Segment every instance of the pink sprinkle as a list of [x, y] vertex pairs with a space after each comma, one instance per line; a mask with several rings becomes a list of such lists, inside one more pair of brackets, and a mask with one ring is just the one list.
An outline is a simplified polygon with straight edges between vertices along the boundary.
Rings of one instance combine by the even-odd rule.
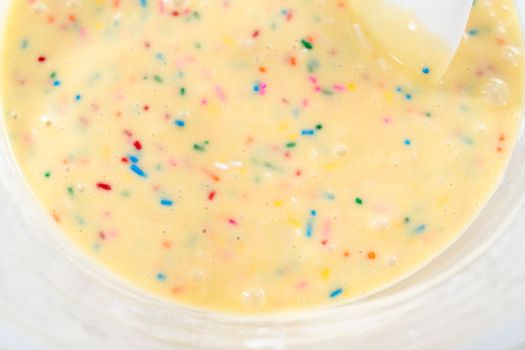
[[323, 225], [323, 239], [322, 244], [325, 245], [330, 241], [331, 237], [331, 232], [332, 232], [330, 219], [325, 220], [325, 221]]
[[306, 289], [304, 288], [308, 287], [308, 283], [309, 284], [307, 281], [303, 280], [296, 284], [296, 288], [299, 289]]
[[217, 96], [220, 100], [225, 101], [226, 99], [226, 98], [225, 94], [223, 90], [220, 86], [216, 86], [215, 91]]
[[385, 124], [390, 124], [392, 121], [393, 120], [389, 117], [385, 117], [384, 116], [383, 121]]
[[337, 84], [336, 84], [333, 86], [335, 90], [340, 91], [345, 91], [346, 89], [343, 85]]
[[231, 218], [228, 220], [229, 224], [230, 224], [234, 226], [237, 226], [238, 224], [238, 223], [235, 219]]

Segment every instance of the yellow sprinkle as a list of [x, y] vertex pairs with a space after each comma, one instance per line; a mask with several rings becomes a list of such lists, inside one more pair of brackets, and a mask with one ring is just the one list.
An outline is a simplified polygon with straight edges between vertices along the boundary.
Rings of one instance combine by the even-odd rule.
[[108, 161], [110, 156], [110, 151], [109, 146], [105, 145], [103, 148], [102, 153], [103, 151], [103, 159], [106, 161]]
[[338, 166], [338, 164], [334, 161], [332, 162], [328, 162], [323, 164], [323, 168], [328, 171], [332, 171], [336, 169]]
[[291, 141], [296, 141], [298, 139], [298, 135], [296, 134], [289, 134], [287, 138]]
[[330, 276], [331, 274], [331, 270], [328, 268], [326, 268], [322, 270], [321, 275], [323, 280], [327, 280]]
[[208, 104], [207, 105], [207, 112], [211, 115], [218, 115], [220, 110], [218, 106], [218, 104], [214, 103], [210, 103]]
[[231, 47], [234, 46], [235, 42], [233, 38], [229, 37], [224, 37], [223, 39], [223, 43], [226, 45]]
[[282, 204], [283, 204], [281, 200], [276, 200], [274, 203], [275, 206], [278, 207], [282, 206]]
[[298, 220], [294, 218], [290, 217], [288, 220], [289, 223], [296, 228], [299, 228], [300, 226], [300, 224]]
[[286, 121], [282, 121], [284, 122], [279, 123], [278, 127], [277, 127], [279, 131], [285, 131], [289, 129], [290, 127], [290, 123]]
[[448, 195], [445, 195], [443, 196], [439, 199], [438, 204], [439, 207], [443, 207], [448, 201]]
[[394, 93], [391, 91], [385, 91], [384, 93], [384, 97], [387, 102], [392, 102], [394, 98]]
[[356, 91], [357, 87], [355, 83], [351, 82], [347, 84], [347, 89], [350, 91]]

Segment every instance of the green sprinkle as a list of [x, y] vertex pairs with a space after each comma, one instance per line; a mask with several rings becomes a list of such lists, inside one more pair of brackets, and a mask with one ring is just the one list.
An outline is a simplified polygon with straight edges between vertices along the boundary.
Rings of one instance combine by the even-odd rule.
[[360, 197], [356, 197], [355, 202], [357, 205], [363, 205], [363, 201]]
[[323, 124], [317, 124], [316, 127], [317, 130], [322, 130], [323, 128]]
[[264, 167], [264, 168], [279, 172], [282, 172], [282, 169], [274, 164], [268, 161], [256, 159], [252, 159], [252, 163], [256, 165]]
[[320, 67], [319, 62], [313, 59], [308, 62], [307, 67], [309, 73], [313, 73]]
[[57, 76], [57, 73], [56, 72], [52, 72], [50, 75], [50, 78], [53, 79]]
[[159, 83], [163, 83], [163, 80], [159, 75], [155, 75], [154, 78], [155, 81]]
[[305, 39], [303, 39], [302, 38], [301, 43], [305, 49], [306, 48], [308, 50], [312, 50], [313, 48], [313, 44], [309, 41]]
[[185, 96], [186, 92], [186, 89], [183, 87], [181, 87], [179, 91], [180, 96]]
[[286, 144], [286, 147], [289, 148], [295, 148], [297, 144], [294, 142], [290, 142]]
[[323, 90], [322, 88], [322, 93], [327, 96], [332, 96], [334, 93], [334, 91], [330, 89], [326, 88], [324, 88]]
[[51, 177], [51, 173], [48, 171], [44, 173], [44, 177], [49, 178]]
[[407, 224], [409, 224], [411, 221], [410, 217], [405, 217], [404, 219], [404, 223]]
[[68, 187], [67, 190], [69, 194], [69, 195], [74, 196], [75, 193], [73, 188], [72, 187]]
[[209, 145], [209, 141], [205, 140], [202, 144], [197, 143], [193, 145], [193, 149], [198, 152], [205, 152], [206, 150], [206, 146]]

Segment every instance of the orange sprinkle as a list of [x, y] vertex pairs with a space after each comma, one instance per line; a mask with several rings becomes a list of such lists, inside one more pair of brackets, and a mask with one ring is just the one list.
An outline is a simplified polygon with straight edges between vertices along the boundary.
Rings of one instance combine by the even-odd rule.
[[202, 169], [202, 171], [214, 181], [217, 182], [221, 180], [221, 178], [217, 175], [210, 171], [206, 169]]
[[345, 257], [349, 257], [350, 256], [350, 252], [347, 250], [346, 249], [343, 253], [344, 258]]
[[174, 294], [178, 294], [183, 292], [184, 291], [184, 287], [180, 286], [178, 286], [173, 288], [172, 288], [171, 292]]
[[53, 218], [55, 222], [59, 224], [60, 222], [61, 224], [61, 219], [59, 215], [53, 210], [52, 215]]
[[162, 244], [163, 247], [167, 249], [171, 249], [172, 247], [172, 243], [168, 241], [163, 241]]
[[265, 73], [267, 72], [267, 68], [263, 66], [261, 66], [260, 68], [259, 66], [259, 70], [261, 73]]
[[376, 257], [376, 253], [374, 252], [369, 252], [368, 254], [368, 258], [372, 260], [374, 260]]
[[296, 66], [297, 64], [297, 60], [296, 58], [292, 56], [290, 59], [290, 63], [292, 66]]

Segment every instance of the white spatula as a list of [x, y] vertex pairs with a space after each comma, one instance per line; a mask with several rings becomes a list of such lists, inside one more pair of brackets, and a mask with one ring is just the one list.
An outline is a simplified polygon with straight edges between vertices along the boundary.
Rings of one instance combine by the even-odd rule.
[[472, 8], [473, 0], [349, 0], [352, 10], [362, 24], [365, 30], [388, 54], [409, 71], [426, 75], [435, 80], [440, 80], [449, 66], [460, 44]]

